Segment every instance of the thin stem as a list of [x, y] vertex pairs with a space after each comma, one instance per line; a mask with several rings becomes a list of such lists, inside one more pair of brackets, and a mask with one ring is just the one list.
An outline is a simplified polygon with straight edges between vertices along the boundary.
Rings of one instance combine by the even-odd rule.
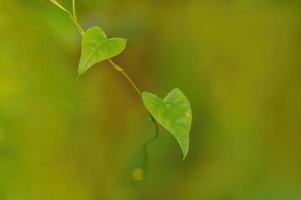
[[159, 134], [159, 129], [158, 125], [156, 121], [152, 115], [150, 115], [153, 125], [154, 123], [155, 131], [155, 135], [143, 145], [144, 159], [144, 165], [143, 167], [146, 172], [147, 170], [149, 159], [148, 146], [158, 138]]
[[[149, 113], [149, 115], [153, 124], [154, 124], [155, 131], [155, 135], [143, 145], [143, 150], [144, 158], [143, 167], [146, 172], [147, 170], [149, 159], [149, 157], [148, 146], [158, 138], [159, 134], [159, 128], [157, 123], [153, 116]], [[115, 70], [119, 72], [128, 80], [132, 87], [133, 87], [140, 97], [142, 97], [142, 93], [141, 91], [133, 81], [124, 70], [124, 69], [115, 63], [110, 59], [109, 60], [109, 61]]]
[[73, 17], [77, 22], [76, 8], [75, 0], [72, 0], [72, 7], [73, 13]]
[[[70, 18], [75, 25], [79, 33], [83, 36], [84, 36], [85, 32], [83, 28], [82, 28], [77, 19], [76, 11], [76, 7], [75, 0], [72, 0], [72, 7], [73, 13], [70, 12], [55, 0], [50, 0], [52, 3], [69, 15]], [[153, 116], [149, 113], [149, 115], [155, 128], [155, 134], [153, 138], [152, 138], [143, 145], [144, 159], [144, 166], [143, 166], [145, 170], [147, 169], [149, 156], [148, 151], [148, 149], [147, 149], [150, 144], [158, 138], [159, 134], [159, 128], [157, 123]], [[116, 70], [122, 74], [128, 81], [140, 97], [142, 97], [142, 92], [130, 77], [125, 71], [124, 69], [110, 59], [109, 60], [109, 61], [115, 70]]]
[[83, 36], [85, 31], [84, 30], [80, 25], [76, 19], [74, 19], [74, 18], [71, 14], [70, 17], [73, 22], [81, 35]]
[[67, 13], [70, 18], [75, 25], [79, 32], [83, 37], [84, 33], [84, 30], [80, 25], [77, 20], [76, 16], [75, 7], [75, 0], [73, 0], [73, 1], [72, 5], [73, 4], [72, 8], [73, 6], [73, 14], [70, 12], [68, 10], [55, 0], [50, 0], [50, 2], [57, 6], [59, 8], [66, 13]]
[[69, 14], [71, 14], [67, 9], [63, 7], [60, 3], [55, 0], [50, 0], [51, 4], [52, 3], [65, 12]]
[[131, 85], [135, 90], [138, 94], [140, 96], [142, 96], [142, 92], [141, 91], [134, 82], [124, 70], [123, 68], [122, 68], [111, 60], [110, 58], [109, 61], [111, 63], [115, 70], [116, 70], [122, 74], [129, 82]]

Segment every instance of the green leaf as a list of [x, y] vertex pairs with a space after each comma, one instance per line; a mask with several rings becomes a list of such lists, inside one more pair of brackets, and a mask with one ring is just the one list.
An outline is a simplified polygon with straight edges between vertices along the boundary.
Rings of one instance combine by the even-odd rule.
[[189, 134], [191, 127], [192, 118], [192, 114], [190, 104], [188, 100], [184, 94], [181, 90], [176, 88], [169, 92], [167, 96], [163, 99], [162, 99], [155, 95], [151, 93], [145, 92], [142, 95], [143, 101], [145, 106], [158, 123], [159, 123], [171, 133], [176, 139], [180, 146], [183, 153], [183, 159], [185, 159], [188, 153], [189, 149]]
[[99, 27], [92, 27], [87, 30], [82, 38], [82, 45], [81, 56], [78, 71], [78, 76], [82, 75], [90, 68], [95, 64], [100, 62], [114, 57], [118, 55], [125, 50], [127, 40], [122, 38], [115, 38], [107, 39], [107, 37], [104, 31]]

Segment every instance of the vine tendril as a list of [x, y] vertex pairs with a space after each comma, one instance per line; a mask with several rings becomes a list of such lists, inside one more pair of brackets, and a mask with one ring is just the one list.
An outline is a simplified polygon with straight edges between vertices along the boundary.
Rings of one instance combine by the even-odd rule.
[[[76, 7], [75, 0], [72, 0], [72, 13], [69, 11], [64, 7], [56, 0], [50, 0], [51, 4], [52, 3], [66, 13], [70, 18], [76, 27], [79, 33], [80, 33], [83, 37], [85, 32], [78, 21], [77, 15], [76, 12]], [[157, 123], [153, 116], [149, 113], [151, 120], [154, 125], [155, 131], [155, 135], [143, 145], [143, 153], [144, 157], [143, 162], [143, 170], [146, 171], [148, 166], [149, 158], [148, 146], [152, 143], [158, 138], [159, 134], [159, 128]], [[122, 74], [127, 80], [137, 93], [141, 98], [142, 96], [142, 92], [130, 77], [125, 71], [124, 69], [110, 59], [108, 60], [114, 69]]]
[[152, 122], [154, 125], [155, 131], [155, 135], [143, 145], [143, 151], [144, 155], [143, 166], [142, 166], [147, 173], [147, 171], [149, 161], [149, 157], [148, 146], [152, 143], [158, 138], [159, 134], [159, 128], [157, 123], [153, 117], [154, 116], [150, 115]]

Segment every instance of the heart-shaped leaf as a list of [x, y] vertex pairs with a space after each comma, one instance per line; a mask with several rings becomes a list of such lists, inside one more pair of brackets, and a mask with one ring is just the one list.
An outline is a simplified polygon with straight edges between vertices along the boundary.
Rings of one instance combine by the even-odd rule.
[[82, 45], [81, 56], [78, 71], [78, 76], [82, 75], [90, 68], [95, 64], [105, 60], [109, 59], [118, 55], [122, 52], [123, 52], [126, 47], [126, 44], [127, 40], [122, 38], [115, 38], [107, 39], [107, 37], [104, 31], [99, 27], [93, 27], [86, 30], [82, 38]]
[[144, 92], [142, 96], [144, 104], [147, 109], [155, 119], [159, 123], [171, 133], [176, 139], [180, 146], [183, 153], [184, 159], [187, 155], [189, 148], [189, 133], [191, 128], [192, 116], [190, 104], [188, 100], [184, 94], [180, 89], [174, 89], [162, 100], [157, 96], [151, 93]]

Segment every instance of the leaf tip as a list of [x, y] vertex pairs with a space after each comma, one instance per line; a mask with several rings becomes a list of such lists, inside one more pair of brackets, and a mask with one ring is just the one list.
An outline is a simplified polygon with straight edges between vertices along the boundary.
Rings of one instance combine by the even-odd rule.
[[188, 150], [184, 152], [183, 150], [183, 161], [185, 161], [185, 159], [186, 159], [188, 154]]
[[183, 161], [186, 159], [189, 151], [189, 140], [188, 143], [185, 145], [182, 144], [184, 143], [180, 143], [180, 145], [183, 155]]
[[77, 74], [77, 80], [80, 80], [81, 76], [82, 78], [83, 73], [79, 72]]

